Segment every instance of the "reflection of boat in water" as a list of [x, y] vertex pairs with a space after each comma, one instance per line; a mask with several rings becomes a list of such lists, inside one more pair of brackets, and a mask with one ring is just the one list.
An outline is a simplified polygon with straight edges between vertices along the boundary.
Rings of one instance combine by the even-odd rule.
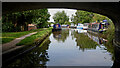
[[76, 32], [81, 33], [87, 33], [87, 30], [79, 29], [74, 29]]
[[96, 36], [90, 35], [92, 34], [87, 33], [88, 37], [91, 38], [91, 39], [99, 44], [102, 44], [107, 42], [107, 40]]
[[61, 37], [61, 31], [56, 31], [54, 32], [53, 33], [53, 37], [57, 39], [60, 39]]
[[60, 31], [61, 29], [61, 25], [59, 24], [54, 24], [53, 27], [52, 31]]
[[69, 29], [63, 29], [60, 31], [55, 31], [53, 32], [53, 36], [55, 40], [64, 42], [67, 38], [69, 35]]
[[88, 31], [86, 30], [78, 29], [78, 33], [86, 33]]

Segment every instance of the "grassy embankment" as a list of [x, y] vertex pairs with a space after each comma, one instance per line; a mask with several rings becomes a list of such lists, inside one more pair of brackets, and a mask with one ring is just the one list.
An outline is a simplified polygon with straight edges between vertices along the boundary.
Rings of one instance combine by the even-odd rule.
[[28, 34], [34, 32], [42, 30], [43, 29], [38, 29], [29, 31], [19, 32], [3, 32], [2, 35], [2, 44], [9, 42], [15, 39]]
[[44, 29], [40, 31], [37, 31], [39, 32], [35, 34], [25, 38], [26, 39], [21, 40], [18, 44], [15, 44], [19, 46], [22, 45], [30, 45], [35, 44], [35, 42], [43, 40], [46, 36], [47, 35], [51, 32], [52, 28], [47, 28], [45, 29]]

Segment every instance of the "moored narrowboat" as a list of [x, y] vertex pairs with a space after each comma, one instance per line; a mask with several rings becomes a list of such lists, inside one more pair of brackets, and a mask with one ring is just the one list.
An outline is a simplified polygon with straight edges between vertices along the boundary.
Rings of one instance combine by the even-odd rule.
[[79, 23], [78, 24], [77, 29], [83, 29], [83, 24]]
[[108, 26], [109, 23], [104, 23], [100, 22], [102, 23], [90, 23], [88, 27], [88, 30], [90, 30], [101, 33], [107, 30]]
[[85, 30], [89, 29], [88, 28], [89, 23], [84, 23], [83, 25], [83, 29]]
[[109, 25], [110, 24], [106, 21], [108, 20], [104, 20], [102, 21], [98, 23], [99, 22], [91, 23], [89, 24], [88, 29], [89, 30], [101, 33], [107, 30]]
[[61, 30], [61, 25], [59, 24], [54, 24], [53, 27], [52, 31], [57, 31]]

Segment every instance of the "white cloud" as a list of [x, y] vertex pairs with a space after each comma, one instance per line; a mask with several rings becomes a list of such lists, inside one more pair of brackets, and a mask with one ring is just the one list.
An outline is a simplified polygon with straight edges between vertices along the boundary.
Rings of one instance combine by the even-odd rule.
[[[67, 15], [67, 17], [68, 15], [70, 19], [73, 13], [74, 16], [76, 14], [74, 13], [78, 10], [72, 9], [63, 9], [59, 8], [55, 9], [50, 8], [50, 10], [48, 7], [48, 12], [49, 12], [51, 16], [50, 15], [50, 20], [47, 22], [54, 22], [53, 18], [54, 14], [58, 12], [58, 11], [62, 12], [64, 10]], [[70, 20], [69, 20], [70, 22], [72, 21]]]

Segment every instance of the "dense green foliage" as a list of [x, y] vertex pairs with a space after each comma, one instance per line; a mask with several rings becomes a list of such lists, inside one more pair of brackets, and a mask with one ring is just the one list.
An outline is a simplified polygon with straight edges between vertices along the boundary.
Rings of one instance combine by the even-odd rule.
[[39, 40], [43, 39], [47, 33], [48, 35], [49, 31], [50, 33], [52, 28], [47, 28], [45, 29], [41, 29], [43, 30], [39, 31], [35, 34], [25, 38], [26, 39], [21, 40], [18, 44], [15, 45], [30, 45], [35, 44], [36, 41]]
[[107, 18], [106, 16], [94, 13], [94, 15], [91, 21], [92, 22], [97, 21], [98, 22], [102, 21], [106, 19], [108, 20], [108, 16]]
[[75, 15], [72, 15], [71, 19], [74, 24], [83, 23], [87, 23], [98, 22], [102, 21], [106, 19], [106, 20], [110, 21], [111, 20], [107, 17], [103, 15], [98, 14], [86, 11], [78, 10], [77, 11], [75, 14], [77, 15], [73, 16]]
[[74, 14], [77, 14], [74, 16], [73, 14], [71, 20], [72, 20], [74, 24], [83, 23], [88, 23], [92, 20], [93, 16], [93, 13], [91, 12], [84, 11], [80, 10], [76, 10], [78, 11]]
[[34, 32], [42, 30], [43, 29], [38, 29], [29, 31], [19, 32], [3, 32], [2, 35], [2, 44], [9, 42], [15, 39], [15, 38], [19, 38], [19, 37], [23, 36], [32, 32]]
[[12, 13], [8, 14], [4, 14], [2, 17], [2, 31], [5, 32], [13, 32], [24, 31], [28, 30], [28, 24], [34, 23], [35, 25], [36, 23], [38, 28], [49, 25], [47, 23], [48, 19], [49, 21], [50, 14], [49, 14], [47, 9], [38, 9], [36, 10], [31, 10], [19, 12]]
[[60, 12], [57, 12], [53, 17], [53, 18], [55, 22], [56, 23], [63, 24], [67, 24], [69, 22], [69, 18], [64, 11]]

